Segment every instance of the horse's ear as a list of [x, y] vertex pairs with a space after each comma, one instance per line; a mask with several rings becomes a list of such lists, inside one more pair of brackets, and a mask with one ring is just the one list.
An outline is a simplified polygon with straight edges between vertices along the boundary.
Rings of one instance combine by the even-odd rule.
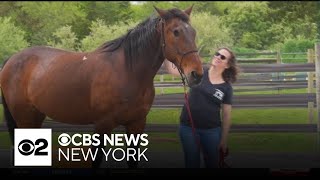
[[190, 16], [194, 5], [192, 5], [192, 6], [185, 10], [183, 11]]
[[153, 6], [157, 12], [158, 12], [159, 16], [163, 18], [164, 16], [167, 12], [167, 10], [158, 9], [157, 7]]

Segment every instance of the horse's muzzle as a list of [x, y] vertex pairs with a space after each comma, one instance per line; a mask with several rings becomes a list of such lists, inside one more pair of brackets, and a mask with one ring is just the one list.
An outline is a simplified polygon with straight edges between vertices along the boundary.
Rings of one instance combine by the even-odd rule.
[[190, 75], [190, 79], [189, 82], [190, 82], [189, 86], [193, 86], [197, 85], [201, 82], [203, 75], [203, 74], [200, 75], [199, 73], [198, 75], [196, 71], [192, 71]]

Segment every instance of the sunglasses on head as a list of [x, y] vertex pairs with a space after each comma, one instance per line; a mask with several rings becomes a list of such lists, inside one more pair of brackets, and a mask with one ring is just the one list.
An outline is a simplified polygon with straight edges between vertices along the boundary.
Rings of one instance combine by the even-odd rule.
[[213, 55], [217, 57], [220, 56], [221, 61], [222, 60], [226, 60], [226, 56], [223, 55], [218, 52], [217, 52]]

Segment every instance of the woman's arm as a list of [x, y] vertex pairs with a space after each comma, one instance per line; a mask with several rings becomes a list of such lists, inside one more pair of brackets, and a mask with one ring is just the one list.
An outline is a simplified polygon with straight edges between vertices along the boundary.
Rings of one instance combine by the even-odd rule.
[[164, 61], [164, 66], [168, 73], [176, 76], [180, 76], [180, 74], [176, 66], [172, 63], [166, 59]]
[[220, 144], [220, 148], [222, 148], [223, 152], [226, 153], [227, 149], [227, 140], [231, 125], [231, 113], [232, 105], [230, 104], [223, 104], [222, 107], [223, 116], [222, 127], [222, 135]]

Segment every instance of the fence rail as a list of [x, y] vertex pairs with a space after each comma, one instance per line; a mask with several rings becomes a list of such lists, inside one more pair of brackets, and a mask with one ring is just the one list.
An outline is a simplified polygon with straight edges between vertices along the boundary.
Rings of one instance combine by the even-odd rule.
[[[292, 94], [270, 95], [235, 95], [233, 99], [233, 108], [251, 108], [280, 107], [308, 107], [308, 103], [312, 101], [316, 105], [315, 101], [316, 95], [313, 93], [308, 93], [304, 94]], [[184, 94], [165, 94], [163, 95], [159, 95], [155, 96], [154, 102], [152, 108], [176, 108], [181, 107], [184, 103]]]
[[[315, 70], [315, 63], [301, 63], [297, 64], [240, 64], [239, 66], [242, 71], [242, 73], [261, 73], [280, 72], [314, 72]], [[164, 67], [161, 67], [158, 72], [158, 74], [168, 74]], [[208, 68], [209, 68], [210, 65], [206, 63], [204, 63], [204, 66]]]
[[[239, 82], [233, 85], [236, 87], [245, 87], [248, 89], [235, 89], [235, 91], [248, 90], [250, 86], [255, 87], [250, 90], [258, 89], [291, 88], [295, 88], [308, 87], [308, 93], [300, 94], [246, 95], [235, 95], [233, 99], [233, 107], [238, 108], [264, 108], [269, 107], [273, 108], [278, 107], [309, 107], [309, 114], [313, 114], [313, 108], [315, 107], [319, 108], [318, 95], [311, 93], [311, 88], [315, 87], [313, 74], [316, 70], [318, 74], [320, 73], [316, 69], [316, 64], [314, 60], [317, 57], [313, 51], [308, 52], [308, 63], [292, 64], [281, 64], [279, 60], [280, 56], [279, 52], [253, 53], [242, 53], [241, 56], [273, 55], [277, 57], [273, 58], [262, 58], [258, 59], [250, 58], [244, 58], [240, 59], [240, 67], [242, 73], [253, 74], [252, 76], [240, 77]], [[315, 132], [319, 132], [320, 121], [318, 119], [318, 125], [310, 124], [300, 124], [296, 125], [292, 124], [278, 125], [232, 125], [231, 132]], [[184, 98], [183, 94], [168, 94], [164, 95], [156, 95], [153, 104], [152, 108], [180, 108], [184, 103]], [[90, 126], [69, 125], [47, 121], [46, 120], [43, 127], [51, 127], [55, 131], [92, 131], [94, 127]], [[177, 130], [177, 125], [157, 125], [147, 124], [146, 131], [153, 132], [173, 132]], [[284, 78], [297, 78], [297, 76], [282, 76], [281, 72], [308, 72], [308, 76], [303, 76], [302, 78], [308, 77], [309, 80], [283, 81]], [[155, 87], [174, 87], [181, 86], [181, 82], [156, 82]], [[159, 75], [168, 74], [162, 66], [158, 72]], [[319, 91], [319, 75], [316, 75], [316, 79], [317, 91]], [[273, 63], [277, 61], [277, 64], [241, 64], [242, 63]], [[268, 75], [264, 75], [267, 73], [278, 73], [276, 77]], [[4, 126], [0, 124], [0, 131], [7, 130]], [[203, 65], [209, 67], [208, 63]], [[261, 81], [268, 79], [270, 81]], [[116, 130], [122, 130], [121, 128]]]

